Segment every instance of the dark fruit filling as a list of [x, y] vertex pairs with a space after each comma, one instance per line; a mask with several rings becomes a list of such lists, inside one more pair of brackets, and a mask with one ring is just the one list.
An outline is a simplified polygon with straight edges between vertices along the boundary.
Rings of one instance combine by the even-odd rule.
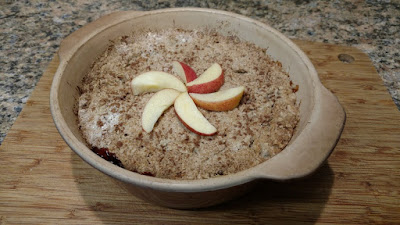
[[109, 149], [107, 148], [102, 148], [92, 147], [91, 150], [97, 154], [97, 155], [106, 160], [122, 168], [124, 168], [123, 164], [121, 162], [116, 156], [114, 153], [109, 152]]

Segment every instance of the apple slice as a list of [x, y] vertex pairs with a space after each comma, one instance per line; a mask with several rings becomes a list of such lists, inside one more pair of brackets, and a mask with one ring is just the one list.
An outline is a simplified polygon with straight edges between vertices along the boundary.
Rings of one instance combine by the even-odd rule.
[[174, 60], [172, 64], [173, 66], [173, 71], [183, 80], [185, 84], [194, 80], [198, 77], [197, 76], [194, 70], [189, 66], [182, 62], [175, 61]]
[[164, 89], [154, 94], [147, 103], [143, 111], [142, 118], [142, 126], [144, 131], [148, 133], [150, 133], [153, 129], [155, 124], [159, 118], [163, 113], [163, 112], [171, 106], [180, 93], [180, 92], [177, 91], [173, 89]]
[[192, 99], [196, 105], [202, 108], [213, 111], [226, 111], [231, 110], [238, 106], [239, 103], [242, 98], [244, 91], [243, 85], [238, 87], [232, 88], [212, 93], [205, 94], [191, 93], [189, 94]]
[[189, 93], [209, 93], [213, 92], [218, 91], [221, 86], [223, 85], [224, 81], [224, 76], [223, 71], [220, 65], [216, 63], [215, 63], [210, 67], [201, 75], [196, 79], [195, 80], [190, 82], [186, 84]]
[[216, 134], [217, 131], [215, 127], [208, 122], [208, 121], [197, 108], [195, 104], [187, 92], [180, 94], [176, 99], [174, 105], [175, 111], [178, 117], [181, 121], [188, 129], [197, 134], [202, 135], [208, 136]]
[[164, 89], [169, 88], [174, 89], [181, 92], [186, 92], [187, 90], [184, 84], [176, 77], [168, 73], [157, 71], [149, 71], [138, 76], [131, 81], [131, 87], [134, 95], [138, 95], [142, 93], [151, 92], [155, 92]]

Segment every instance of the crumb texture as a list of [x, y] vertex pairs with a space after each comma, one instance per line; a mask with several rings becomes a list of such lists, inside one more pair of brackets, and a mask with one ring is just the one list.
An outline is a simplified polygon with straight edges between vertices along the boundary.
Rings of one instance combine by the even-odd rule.
[[[264, 49], [258, 47], [253, 44], [241, 41], [234, 36], [222, 36], [210, 31], [163, 30], [156, 32], [146, 32], [124, 36], [112, 41], [109, 48], [103, 53], [93, 65], [91, 70], [84, 78], [78, 106], [79, 124], [84, 137], [90, 147], [105, 148], [116, 155], [125, 168], [142, 174], [171, 179], [201, 179], [230, 174], [258, 165], [279, 153], [289, 142], [299, 118], [299, 111], [296, 101], [295, 86], [283, 70], [280, 63], [271, 60]], [[207, 137], [198, 135], [191, 132], [181, 124], [172, 107], [166, 110], [155, 126], [151, 133], [144, 132], [141, 127], [142, 112], [146, 103], [154, 93], [148, 93], [136, 96], [131, 93], [130, 82], [134, 77], [151, 70], [162, 71], [173, 74], [172, 65], [173, 60], [181, 61], [191, 66], [199, 75], [214, 63], [219, 63], [224, 70], [225, 82], [221, 90], [239, 86], [245, 86], [245, 93], [238, 107], [228, 112], [215, 112], [199, 109], [203, 114], [219, 131], [216, 135]]]

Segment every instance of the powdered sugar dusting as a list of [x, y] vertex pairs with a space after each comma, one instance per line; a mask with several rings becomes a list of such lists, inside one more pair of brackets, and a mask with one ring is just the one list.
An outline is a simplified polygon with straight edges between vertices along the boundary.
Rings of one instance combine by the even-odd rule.
[[[199, 179], [235, 173], [261, 163], [280, 152], [289, 142], [298, 120], [298, 110], [293, 85], [279, 63], [271, 60], [265, 50], [249, 43], [243, 42], [233, 36], [221, 36], [211, 31], [190, 31], [169, 29], [125, 36], [113, 41], [111, 46], [99, 58], [83, 81], [82, 94], [79, 99], [79, 122], [83, 135], [90, 146], [107, 148], [119, 158], [126, 169], [163, 178], [180, 179]], [[212, 112], [200, 108], [201, 113], [219, 130], [215, 136], [206, 137], [195, 134], [184, 127], [175, 114], [173, 107], [168, 108], [150, 133], [143, 132], [141, 126], [141, 118], [144, 107], [153, 93], [136, 96], [131, 93], [129, 82], [139, 74], [153, 70], [172, 73], [172, 61], [181, 61], [191, 66], [199, 75], [214, 63], [219, 63], [224, 70], [225, 82], [221, 90], [239, 86], [245, 86], [245, 93], [241, 102], [237, 108], [226, 112]]]

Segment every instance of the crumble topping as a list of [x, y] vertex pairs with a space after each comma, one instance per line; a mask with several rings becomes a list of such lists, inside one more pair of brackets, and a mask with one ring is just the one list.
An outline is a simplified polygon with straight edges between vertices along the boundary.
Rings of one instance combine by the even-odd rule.
[[[136, 33], [112, 41], [108, 49], [99, 57], [83, 80], [78, 105], [78, 116], [82, 134], [91, 148], [106, 149], [117, 157], [125, 168], [143, 174], [172, 179], [201, 179], [235, 173], [262, 163], [280, 152], [290, 141], [299, 118], [299, 109], [296, 103], [296, 86], [292, 83], [279, 62], [275, 62], [266, 54], [266, 50], [240, 40], [234, 36], [223, 36], [211, 31], [191, 31], [170, 29], [156, 32]], [[132, 94], [129, 82], [139, 74], [152, 70], [172, 73], [172, 61], [181, 61], [192, 67], [199, 75], [213, 63], [219, 63], [224, 70], [225, 82], [221, 90], [239, 86], [245, 86], [245, 93], [238, 107], [230, 111], [216, 112], [199, 109], [209, 122], [217, 127], [218, 133], [213, 136], [200, 136], [191, 132], [181, 124], [172, 107], [166, 110], [150, 133], [143, 132], [141, 125], [141, 118], [144, 107], [154, 93], [148, 93], [137, 96]]]

